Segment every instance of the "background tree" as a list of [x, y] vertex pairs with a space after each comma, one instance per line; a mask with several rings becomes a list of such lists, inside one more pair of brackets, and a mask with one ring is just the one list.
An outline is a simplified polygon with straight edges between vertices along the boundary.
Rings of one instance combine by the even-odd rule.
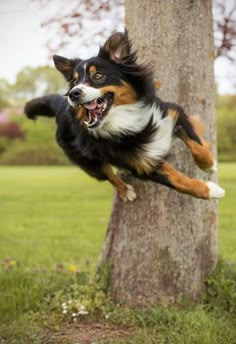
[[234, 62], [236, 59], [236, 2], [229, 0], [224, 1], [220, 0], [215, 0], [213, 10], [214, 8], [214, 25], [215, 51], [216, 57], [225, 56], [230, 60]]
[[33, 67], [26, 66], [21, 69], [18, 73], [16, 77], [16, 81], [14, 83], [10, 83], [4, 79], [0, 79], [0, 110], [14, 104], [23, 105], [27, 99], [40, 96], [51, 93], [65, 93], [67, 89], [64, 81], [57, 72], [54, 67], [45, 66]]
[[[81, 57], [88, 56], [96, 52], [97, 46], [101, 45], [110, 34], [115, 31], [123, 30], [124, 20], [124, 0], [105, 0], [101, 1], [93, 0], [82, 0], [84, 1], [71, 0], [70, 5], [65, 8], [65, 2], [62, 0], [57, 0], [58, 11], [55, 16], [55, 11], [50, 9], [50, 6], [55, 6], [55, 1], [51, 2], [48, 0], [34, 0], [35, 2], [39, 2], [41, 10], [45, 10], [45, 19], [42, 23], [42, 27], [47, 30], [47, 37], [46, 46], [48, 47], [50, 54], [57, 53], [60, 49], [61, 53], [65, 48], [73, 53], [75, 50], [78, 55], [78, 49]], [[76, 39], [76, 49], [74, 42], [75, 37]]]
[[13, 100], [14, 99], [28, 99], [46, 94], [60, 92], [62, 93], [66, 91], [65, 84], [60, 76], [53, 67], [46, 66], [32, 67], [25, 67], [17, 74], [16, 81], [14, 84], [9, 85]]
[[[236, 88], [236, 81], [235, 83], [236, 75], [235, 69], [236, 57], [236, 2], [229, 0], [214, 0], [213, 4], [214, 22], [214, 28], [215, 50], [215, 55], [216, 59], [221, 60], [226, 60], [229, 67], [227, 69], [229, 70], [226, 76], [228, 80], [235, 90]], [[223, 70], [224, 74], [226, 72]]]

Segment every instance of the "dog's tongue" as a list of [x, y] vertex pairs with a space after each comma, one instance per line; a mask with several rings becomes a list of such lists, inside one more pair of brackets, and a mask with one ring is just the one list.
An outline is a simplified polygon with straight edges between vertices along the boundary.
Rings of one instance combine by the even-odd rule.
[[94, 100], [88, 103], [85, 103], [83, 104], [85, 108], [87, 108], [89, 110], [94, 110], [97, 106], [97, 101], [95, 98]]

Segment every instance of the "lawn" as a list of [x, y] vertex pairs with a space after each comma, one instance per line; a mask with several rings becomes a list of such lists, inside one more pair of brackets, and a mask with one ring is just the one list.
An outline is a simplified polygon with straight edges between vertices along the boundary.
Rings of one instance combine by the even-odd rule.
[[76, 168], [72, 167], [22, 167], [16, 168], [1, 167], [0, 178], [1, 182], [0, 199], [1, 204], [0, 211], [1, 224], [0, 235], [0, 260], [10, 257], [25, 266], [41, 265], [50, 266], [57, 263], [74, 264], [80, 260], [90, 259], [93, 263], [99, 254], [111, 207], [112, 187], [107, 183], [102, 184], [87, 176]]
[[[79, 260], [91, 260], [94, 264], [100, 252], [111, 209], [113, 189], [107, 182], [98, 182], [74, 167], [1, 167], [0, 178], [1, 187], [0, 192], [0, 216], [1, 220], [0, 237], [0, 260], [9, 257], [20, 262], [23, 266], [44, 265], [48, 266], [58, 263], [74, 264]], [[236, 188], [236, 163], [220, 164], [219, 174], [220, 183], [226, 190], [226, 197], [219, 202], [220, 215], [219, 220], [219, 252], [225, 259], [236, 260], [236, 214], [235, 210]]]
[[[45, 327], [48, 328], [48, 321], [41, 313], [42, 308], [47, 313], [55, 310], [53, 301], [48, 302], [47, 295], [54, 295], [75, 283], [75, 272], [94, 269], [100, 252], [111, 209], [113, 189], [108, 183], [99, 183], [73, 167], [1, 167], [0, 174], [0, 216], [1, 220], [0, 235], [0, 260], [2, 264], [0, 272], [0, 343], [49, 343], [41, 333]], [[191, 327], [205, 326], [202, 333], [196, 330], [198, 337], [199, 343], [219, 344], [233, 343], [232, 336], [236, 337], [236, 332], [230, 331], [234, 326], [231, 319], [226, 315], [211, 313], [207, 315], [203, 309], [180, 312], [174, 311], [168, 315], [152, 314], [152, 322], [155, 321], [160, 332], [159, 342], [163, 343], [160, 338], [166, 338], [165, 332], [167, 328], [163, 327], [163, 323], [177, 319], [174, 324], [173, 340], [165, 343], [198, 343], [195, 337], [191, 338], [190, 333], [184, 337], [180, 337], [181, 327], [187, 333]], [[236, 188], [236, 164], [232, 163], [220, 165], [219, 173], [221, 186], [226, 189], [226, 197], [219, 202], [220, 215], [219, 220], [219, 251], [222, 257], [227, 260], [236, 261], [236, 215], [235, 210]], [[136, 331], [132, 335], [134, 339], [126, 343], [157, 343], [151, 339], [156, 338], [155, 325], [151, 330], [146, 324], [144, 318], [150, 320], [147, 316], [139, 315], [140, 322], [145, 324], [145, 331], [139, 329], [140, 333]], [[124, 325], [125, 314], [116, 317], [115, 326], [119, 324]], [[77, 343], [73, 341], [54, 341], [50, 343]], [[215, 339], [207, 340], [207, 334], [212, 332]], [[42, 320], [28, 322], [30, 318], [35, 319], [35, 315]], [[129, 314], [126, 323], [135, 318]], [[228, 335], [223, 331], [224, 327], [228, 328]], [[134, 319], [130, 321], [131, 328], [135, 323]]]
[[236, 163], [221, 163], [219, 169], [219, 178], [221, 186], [225, 188], [226, 192], [226, 196], [219, 202], [219, 251], [222, 257], [228, 260], [232, 260], [236, 261], [236, 202]]

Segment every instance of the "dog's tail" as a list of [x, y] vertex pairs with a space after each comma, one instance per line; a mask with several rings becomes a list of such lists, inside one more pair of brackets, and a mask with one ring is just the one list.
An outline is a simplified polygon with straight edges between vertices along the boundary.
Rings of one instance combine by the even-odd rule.
[[68, 102], [67, 104], [66, 98], [60, 95], [56, 94], [51, 94], [51, 95], [35, 98], [25, 104], [24, 111], [24, 112], [29, 119], [35, 120], [38, 116], [51, 117], [55, 117], [57, 118], [61, 112], [65, 109], [66, 109]]

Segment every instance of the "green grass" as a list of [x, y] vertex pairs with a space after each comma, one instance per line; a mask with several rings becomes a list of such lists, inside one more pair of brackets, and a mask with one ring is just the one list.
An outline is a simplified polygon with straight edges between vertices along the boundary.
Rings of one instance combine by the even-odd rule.
[[228, 260], [232, 260], [236, 261], [236, 202], [236, 163], [221, 163], [219, 169], [219, 175], [220, 185], [225, 188], [226, 192], [226, 196], [219, 202], [219, 251], [221, 256]]
[[76, 168], [70, 167], [27, 167], [13, 168], [1, 167], [1, 181], [0, 198], [1, 202], [0, 213], [1, 222], [0, 241], [0, 260], [10, 256], [25, 266], [42, 265], [46, 266], [61, 262], [68, 263], [73, 263], [81, 259], [88, 259], [94, 262], [100, 251], [105, 230], [107, 226], [111, 206], [112, 188], [108, 183], [100, 183], [88, 177]]
[[[98, 183], [74, 167], [0, 167], [0, 260], [2, 264], [0, 272], [0, 340], [5, 339], [4, 343], [47, 343], [47, 339], [42, 339], [45, 335], [45, 328], [59, 324], [59, 320], [56, 315], [61, 312], [57, 307], [66, 295], [75, 291], [73, 286], [77, 283], [76, 274], [69, 269], [75, 268], [79, 271], [86, 269], [94, 270], [102, 245], [110, 214], [113, 189], [108, 183]], [[110, 321], [120, 326], [127, 325], [136, 328], [124, 343], [136, 344], [140, 343], [207, 344], [236, 344], [236, 316], [220, 309], [215, 304], [211, 311], [205, 310], [204, 306], [200, 306], [183, 309], [165, 309], [137, 312], [121, 309], [114, 309]], [[219, 252], [224, 259], [236, 261], [236, 217], [235, 210], [236, 188], [236, 163], [225, 163], [220, 165], [220, 185], [226, 189], [226, 197], [219, 202], [220, 215], [219, 220]], [[233, 283], [225, 283], [221, 275], [223, 298], [235, 295]], [[120, 343], [122, 338], [118, 338], [110, 343]]]

